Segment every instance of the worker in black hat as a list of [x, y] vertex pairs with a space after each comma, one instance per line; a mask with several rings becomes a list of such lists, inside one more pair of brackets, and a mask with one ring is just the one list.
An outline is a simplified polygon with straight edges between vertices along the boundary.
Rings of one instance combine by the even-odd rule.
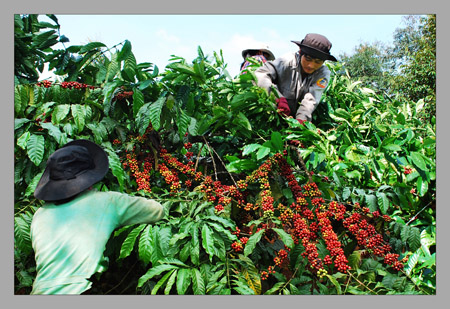
[[299, 51], [266, 63], [255, 71], [255, 74], [258, 79], [258, 86], [265, 88], [270, 92], [274, 88], [278, 97], [277, 102], [277, 106], [281, 113], [287, 116], [291, 116], [295, 118], [301, 123], [305, 121], [311, 121], [313, 113], [320, 101], [322, 95], [330, 79], [330, 71], [327, 67], [323, 65], [326, 60], [337, 61], [335, 57], [330, 54], [332, 44], [325, 36], [318, 34], [311, 33], [306, 35], [302, 41], [291, 41], [299, 46]]
[[93, 284], [88, 280], [94, 273], [104, 271], [103, 267], [105, 246], [112, 232], [119, 226], [146, 223], [152, 223], [162, 219], [164, 212], [161, 204], [153, 200], [140, 197], [135, 197], [117, 192], [102, 192], [91, 189], [92, 185], [103, 179], [109, 168], [108, 157], [104, 150], [96, 144], [86, 140], [75, 140], [55, 151], [48, 159], [46, 168], [34, 192], [35, 197], [47, 202], [36, 211], [32, 219], [31, 230], [32, 245], [35, 252], [36, 266], [37, 273], [31, 294], [80, 294], [88, 290]]

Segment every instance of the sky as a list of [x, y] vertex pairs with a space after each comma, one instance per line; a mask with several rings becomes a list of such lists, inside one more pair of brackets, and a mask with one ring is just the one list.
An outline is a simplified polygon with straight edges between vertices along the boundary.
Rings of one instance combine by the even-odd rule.
[[[299, 50], [291, 40], [301, 41], [307, 33], [319, 33], [326, 36], [332, 43], [331, 54], [338, 58], [344, 53], [351, 55], [358, 44], [380, 42], [392, 45], [395, 29], [404, 27], [403, 15], [390, 14], [312, 15], [290, 15], [286, 14], [274, 15], [261, 14], [239, 15], [235, 14], [173, 15], [150, 14], [144, 15], [130, 14], [132, 15], [56, 14], [60, 25], [60, 33], [71, 40], [65, 46], [85, 44], [94, 41], [99, 41], [110, 47], [127, 40], [131, 42], [133, 52], [138, 63], [150, 62], [158, 66], [161, 72], [168, 63], [172, 55], [183, 57], [190, 63], [197, 55], [198, 45], [202, 48], [204, 54], [213, 57], [213, 53], [222, 50], [227, 69], [231, 76], [236, 76], [239, 72], [239, 67], [242, 61], [241, 51], [256, 43], [264, 43], [277, 57]], [[39, 20], [46, 20], [44, 15]], [[40, 78], [46, 78], [45, 74]]]

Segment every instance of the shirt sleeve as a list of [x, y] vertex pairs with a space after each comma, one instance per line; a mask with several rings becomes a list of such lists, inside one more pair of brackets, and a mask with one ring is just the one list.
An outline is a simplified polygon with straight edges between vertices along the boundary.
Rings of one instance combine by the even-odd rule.
[[322, 95], [328, 84], [330, 77], [330, 71], [324, 67], [323, 72], [313, 79], [308, 91], [300, 103], [299, 107], [296, 113], [296, 119], [303, 120], [312, 121], [312, 114], [315, 110], [320, 102]]
[[269, 61], [265, 63], [255, 71], [255, 75], [257, 78], [257, 86], [258, 86], [267, 90], [270, 95], [272, 90], [275, 90], [278, 96], [279, 97], [283, 96], [278, 88], [276, 83], [278, 79], [278, 66], [281, 59], [276, 59], [273, 61]]
[[145, 223], [153, 223], [163, 218], [164, 214], [164, 210], [162, 205], [153, 199], [148, 199], [143, 197], [133, 196], [117, 192], [110, 192], [110, 196], [111, 202], [115, 207], [118, 215], [119, 225], [129, 225]]

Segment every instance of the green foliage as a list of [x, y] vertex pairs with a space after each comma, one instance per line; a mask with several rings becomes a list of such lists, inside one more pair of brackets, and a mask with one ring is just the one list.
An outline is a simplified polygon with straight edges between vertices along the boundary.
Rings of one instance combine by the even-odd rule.
[[[423, 99], [427, 105], [426, 110], [428, 114], [423, 116], [429, 123], [436, 111], [436, 19], [436, 15], [428, 15], [420, 19], [420, 22], [411, 22], [408, 26], [412, 28], [416, 27], [418, 29], [411, 33], [398, 33], [398, 49], [406, 50], [405, 61], [400, 67], [400, 71], [395, 80], [394, 89], [402, 94], [409, 100], [416, 101]], [[415, 42], [414, 48], [407, 48], [405, 41]]]
[[357, 79], [364, 83], [365, 87], [370, 87], [382, 91], [387, 91], [389, 84], [389, 80], [386, 75], [388, 68], [388, 60], [387, 55], [380, 43], [368, 44], [370, 43], [365, 43], [355, 47], [353, 56], [345, 54], [340, 56], [340, 61], [345, 64], [343, 65], [353, 79]]
[[[231, 220], [215, 215], [212, 203], [202, 201], [201, 195], [192, 192], [186, 196], [187, 200], [168, 200], [164, 205], [166, 212], [171, 214], [163, 221], [153, 226], [140, 225], [129, 233], [122, 246], [121, 253], [129, 254], [134, 243], [139, 242], [139, 259], [146, 264], [151, 263], [149, 269], [139, 280], [137, 287], [140, 288], [149, 284], [154, 286], [150, 293], [155, 294], [158, 289], [164, 287], [164, 294], [179, 292], [183, 294], [210, 294], [209, 290], [214, 286], [215, 293], [225, 286], [217, 284], [225, 273], [226, 267], [228, 250], [232, 241], [236, 240], [236, 236], [230, 233], [229, 229], [235, 226]], [[206, 265], [210, 266], [217, 265], [212, 269], [205, 270]], [[140, 233], [139, 238], [135, 237]]]
[[363, 82], [367, 86], [398, 100], [404, 99], [415, 102], [422, 101], [425, 105], [425, 112], [419, 119], [432, 123], [436, 108], [436, 15], [430, 15], [424, 16], [413, 15], [404, 17], [404, 27], [395, 30], [393, 46], [382, 46], [378, 43], [364, 43], [356, 47], [352, 55], [345, 54], [340, 56], [345, 68], [350, 76]]
[[33, 252], [31, 245], [30, 228], [33, 215], [36, 209], [34, 206], [30, 206], [27, 210], [17, 213], [14, 218], [14, 262], [15, 284], [15, 289], [16, 293], [20, 293], [27, 294], [22, 291], [30, 290], [36, 274], [35, 271], [35, 264]]
[[14, 69], [14, 74], [16, 79], [16, 83], [33, 83], [37, 82], [39, 78], [39, 74], [43, 72], [46, 55], [46, 51], [59, 42], [64, 42], [67, 38], [58, 36], [59, 26], [57, 18], [53, 15], [47, 15], [54, 23], [38, 22], [38, 15], [33, 14], [27, 15], [22, 15], [14, 14], [14, 56], [15, 60]]
[[[15, 266], [16, 292], [29, 293], [35, 271], [29, 229], [33, 212], [41, 203], [33, 198], [33, 193], [49, 155], [55, 150], [73, 139], [87, 138], [102, 146], [108, 154], [111, 172], [96, 187], [100, 190], [113, 190], [157, 199], [164, 205], [165, 219], [151, 225], [143, 224], [120, 229], [115, 232], [105, 253], [109, 257], [111, 273], [99, 276], [101, 282], [117, 275], [119, 283], [132, 276], [127, 292], [134, 294], [409, 294], [434, 294], [436, 289], [435, 238], [436, 152], [435, 121], [425, 121], [428, 111], [427, 99], [422, 97], [412, 100], [400, 93], [396, 99], [381, 95], [359, 79], [350, 78], [339, 64], [327, 64], [332, 72], [332, 78], [312, 122], [301, 125], [276, 113], [275, 98], [254, 85], [255, 77], [251, 70], [231, 80], [221, 53], [210, 58], [198, 47], [198, 57], [190, 63], [175, 55], [162, 73], [150, 63], [136, 63], [130, 41], [125, 41], [107, 57], [102, 43], [92, 42], [82, 46], [71, 46], [63, 51], [47, 50], [50, 56], [41, 54], [36, 46], [51, 40], [49, 35], [33, 38], [36, 42], [29, 55], [36, 53], [48, 62], [65, 81], [46, 84], [24, 81], [16, 71], [18, 83], [14, 91], [15, 123]], [[282, 212], [297, 200], [284, 171], [274, 164], [267, 173], [267, 185], [256, 180], [264, 166], [283, 152], [292, 176], [300, 185], [315, 183], [328, 204], [335, 201], [344, 205], [347, 217], [361, 208], [368, 208], [366, 218], [401, 258], [409, 257], [403, 271], [397, 271], [369, 250], [361, 247], [339, 220], [333, 220], [333, 228], [341, 244], [351, 270], [342, 273], [330, 265], [326, 274], [313, 271], [307, 259], [305, 246], [293, 238], [293, 227], [282, 223]], [[254, 209], [244, 212], [244, 206], [229, 192], [243, 184], [247, 185], [245, 199]], [[37, 21], [37, 15], [16, 18], [18, 36], [29, 31], [24, 22]], [[319, 260], [331, 253], [323, 238], [315, 242]], [[273, 214], [255, 207], [262, 204], [268, 191], [273, 199]], [[232, 197], [227, 203], [212, 193], [220, 188]], [[274, 266], [274, 261], [283, 249], [287, 253], [286, 263]], [[129, 167], [134, 161], [138, 162], [139, 175]], [[100, 293], [109, 293], [98, 284], [94, 290]], [[386, 223], [382, 215], [393, 219]], [[132, 275], [127, 267], [135, 267]], [[39, 27], [51, 26], [42, 22]], [[191, 175], [188, 167], [195, 169]]]

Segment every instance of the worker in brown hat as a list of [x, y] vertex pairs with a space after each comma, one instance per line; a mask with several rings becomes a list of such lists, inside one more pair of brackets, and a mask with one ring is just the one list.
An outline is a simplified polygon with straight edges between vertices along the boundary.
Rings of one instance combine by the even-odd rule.
[[305, 121], [311, 121], [313, 113], [320, 101], [322, 95], [330, 79], [330, 71], [327, 67], [323, 65], [326, 60], [337, 61], [335, 57], [330, 54], [330, 50], [332, 46], [331, 42], [324, 36], [319, 34], [310, 33], [306, 35], [302, 41], [291, 41], [299, 46], [299, 51], [266, 63], [255, 71], [256, 76], [258, 79], [258, 86], [265, 88], [270, 93], [274, 88], [278, 97], [277, 102], [277, 106], [281, 113], [287, 116], [291, 116], [295, 118], [301, 123]]
[[121, 226], [146, 223], [153, 223], [163, 218], [164, 210], [161, 204], [154, 200], [115, 192], [96, 191], [91, 187], [96, 183], [102, 180], [109, 170], [108, 156], [100, 146], [87, 140], [75, 140], [55, 151], [48, 159], [46, 168], [38, 183], [34, 193], [36, 198], [45, 201], [44, 205], [35, 212], [31, 225], [31, 234], [32, 244], [35, 254], [37, 274], [33, 284], [32, 294], [81, 294], [91, 288], [92, 282], [88, 280], [95, 272], [103, 272], [105, 259], [103, 255], [106, 243], [115, 229]]

